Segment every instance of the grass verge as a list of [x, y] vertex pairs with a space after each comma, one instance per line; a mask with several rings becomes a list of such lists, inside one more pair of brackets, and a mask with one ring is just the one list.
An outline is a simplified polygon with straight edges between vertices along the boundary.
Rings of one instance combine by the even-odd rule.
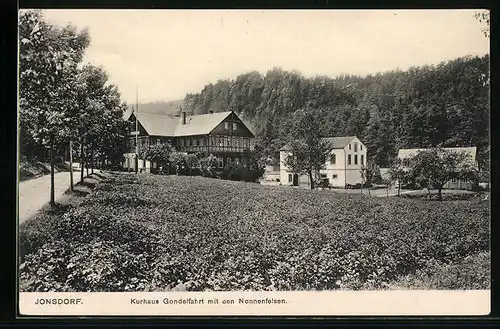
[[96, 184], [112, 176], [108, 173], [102, 174], [94, 174], [84, 178], [84, 182], [75, 184], [73, 192], [69, 188], [64, 194], [65, 196], [58, 201], [55, 206], [46, 205], [36, 214], [31, 218], [20, 224], [19, 231], [20, 261], [23, 262], [25, 255], [35, 252], [45, 243], [52, 240], [57, 226], [57, 222], [61, 219], [63, 215], [78, 207], [83, 201], [86, 196], [91, 193]]

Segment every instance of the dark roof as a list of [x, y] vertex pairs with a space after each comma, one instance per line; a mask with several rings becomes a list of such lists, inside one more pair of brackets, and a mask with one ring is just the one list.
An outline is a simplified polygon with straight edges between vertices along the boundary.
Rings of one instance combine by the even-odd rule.
[[[219, 112], [210, 114], [195, 115], [191, 116], [186, 116], [186, 124], [182, 124], [182, 117], [174, 117], [169, 115], [142, 113], [139, 111], [137, 117], [139, 121], [149, 135], [171, 137], [184, 136], [205, 135], [211, 132], [218, 125], [232, 113], [232, 111]], [[133, 113], [130, 113], [127, 119], [129, 119]]]
[[[341, 149], [343, 148], [351, 142], [357, 136], [346, 136], [342, 137], [333, 137], [323, 138], [320, 140], [327, 142], [328, 142], [329, 145], [331, 149]], [[288, 143], [279, 150], [282, 151], [290, 150], [290, 146]]]

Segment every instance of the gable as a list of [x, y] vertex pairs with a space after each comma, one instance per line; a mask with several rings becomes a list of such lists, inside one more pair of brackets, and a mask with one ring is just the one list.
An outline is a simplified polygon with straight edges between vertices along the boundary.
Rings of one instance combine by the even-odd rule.
[[[348, 142], [346, 144], [343, 148], [343, 149], [351, 151], [354, 151], [354, 143], [357, 143], [358, 145], [358, 149], [357, 147], [358, 152], [366, 152], [367, 150], [366, 146], [365, 145], [360, 139], [355, 136], [352, 136], [352, 139]], [[349, 149], [349, 145], [351, 145], [351, 149]]]
[[[210, 135], [226, 135], [231, 132], [231, 135], [243, 137], [254, 137], [254, 135], [241, 119], [233, 112], [226, 117], [209, 132]], [[233, 131], [233, 123], [236, 123], [236, 129], [237, 130]]]

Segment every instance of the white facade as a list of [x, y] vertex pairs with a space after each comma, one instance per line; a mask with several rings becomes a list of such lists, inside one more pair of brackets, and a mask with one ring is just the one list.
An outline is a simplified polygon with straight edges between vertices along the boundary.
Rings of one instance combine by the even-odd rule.
[[[327, 178], [331, 186], [336, 187], [344, 187], [348, 184], [353, 185], [362, 183], [361, 169], [362, 165], [366, 165], [367, 157], [367, 150], [365, 146], [357, 137], [353, 137], [352, 140], [341, 148], [335, 148], [330, 151], [330, 155], [325, 164], [325, 168], [319, 171], [322, 178]], [[308, 175], [301, 175], [294, 178], [294, 174], [284, 164], [286, 157], [292, 153], [282, 150], [280, 153], [280, 181], [281, 185], [308, 185], [310, 184]]]

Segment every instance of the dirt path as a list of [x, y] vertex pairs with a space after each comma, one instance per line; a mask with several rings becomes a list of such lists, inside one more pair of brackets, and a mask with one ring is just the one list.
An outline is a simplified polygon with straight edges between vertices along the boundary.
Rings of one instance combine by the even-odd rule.
[[[38, 178], [25, 181], [19, 183], [19, 224], [23, 222], [32, 216], [46, 204], [50, 201], [50, 175], [45, 175]], [[63, 193], [69, 188], [70, 182], [70, 172], [60, 172], [54, 174], [54, 180], [55, 198], [56, 202], [63, 197]], [[80, 175], [80, 171], [74, 171], [74, 180], [75, 184], [79, 181]]]

